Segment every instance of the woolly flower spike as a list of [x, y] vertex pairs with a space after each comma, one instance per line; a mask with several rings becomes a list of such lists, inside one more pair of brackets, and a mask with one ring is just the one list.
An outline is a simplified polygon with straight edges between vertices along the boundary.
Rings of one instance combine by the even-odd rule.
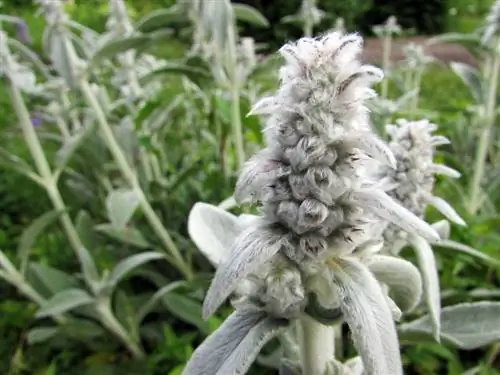
[[[450, 205], [441, 198], [432, 195], [435, 183], [435, 175], [439, 174], [452, 178], [460, 178], [459, 172], [444, 165], [434, 163], [435, 150], [437, 146], [451, 143], [446, 137], [431, 134], [437, 130], [437, 125], [425, 120], [410, 122], [403, 119], [397, 121], [397, 125], [387, 125], [386, 130], [391, 139], [389, 145], [397, 161], [397, 169], [386, 168], [383, 177], [393, 188], [388, 193], [406, 208], [422, 219], [428, 205], [432, 205], [449, 220], [460, 225], [466, 225], [464, 221]], [[386, 247], [390, 249], [391, 253], [397, 254], [406, 241], [407, 233], [394, 225], [385, 230]]]
[[[391, 139], [389, 146], [397, 159], [397, 166], [395, 170], [386, 168], [383, 173], [384, 186], [391, 196], [409, 210], [422, 219], [427, 206], [432, 205], [449, 220], [460, 225], [465, 225], [464, 221], [450, 205], [442, 199], [433, 195], [436, 173], [453, 178], [457, 178], [461, 175], [456, 171], [446, 166], [433, 162], [435, 150], [437, 146], [451, 143], [443, 136], [433, 134], [437, 129], [436, 125], [425, 120], [411, 122], [404, 120], [399, 120], [396, 125], [387, 125], [387, 132]], [[439, 340], [440, 324], [440, 300], [439, 283], [434, 254], [430, 245], [451, 248], [482, 259], [497, 265], [497, 261], [478, 251], [467, 246], [448, 239], [450, 230], [448, 221], [444, 220], [431, 225], [440, 233], [441, 240], [437, 241], [427, 240], [414, 234], [409, 234], [394, 225], [388, 225], [384, 232], [385, 244], [385, 252], [397, 255], [404, 246], [409, 245], [414, 248], [422, 275], [424, 286], [426, 301], [432, 321], [435, 338]]]
[[[252, 279], [260, 281], [238, 298], [237, 310], [260, 314], [264, 311], [268, 318], [290, 320], [304, 313], [321, 322], [333, 323], [342, 317], [351, 328], [354, 341], [367, 372], [375, 375], [402, 374], [397, 334], [393, 320], [399, 316], [399, 309], [412, 308], [420, 298], [421, 281], [417, 269], [406, 261], [392, 257], [373, 258], [372, 254], [380, 249], [381, 222], [394, 222], [409, 232], [430, 240], [440, 238], [434, 229], [397, 203], [383, 191], [375, 173], [383, 165], [395, 167], [395, 159], [386, 144], [373, 133], [364, 101], [375, 94], [368, 86], [383, 78], [380, 69], [360, 64], [361, 38], [356, 35], [344, 35], [334, 32], [318, 39], [304, 38], [280, 49], [286, 61], [280, 72], [281, 86], [276, 94], [257, 103], [252, 112], [268, 116], [266, 131], [267, 147], [250, 159], [240, 175], [234, 197], [239, 202], [259, 202], [261, 213], [233, 239], [217, 242], [230, 244], [227, 258], [220, 263], [205, 300], [203, 311], [205, 317], [210, 316], [235, 291], [239, 294], [241, 285]], [[198, 349], [193, 355], [186, 375], [190, 375], [206, 360], [203, 356], [204, 350]], [[389, 298], [379, 283], [387, 285], [390, 293], [407, 293], [409, 297]], [[210, 359], [217, 362], [216, 368], [226, 361], [225, 354]], [[213, 372], [206, 370], [205, 375], [226, 375], [221, 369]], [[229, 374], [242, 372], [234, 366]], [[225, 345], [228, 350], [245, 351]], [[220, 345], [208, 339], [212, 346]], [[203, 245], [201, 238], [197, 243]]]
[[380, 80], [383, 74], [376, 68], [359, 64], [358, 57], [361, 51], [361, 38], [356, 35], [343, 35], [335, 32], [318, 39], [304, 38], [295, 43], [284, 46], [280, 51], [287, 61], [280, 73], [282, 84], [277, 94], [256, 104], [253, 113], [271, 114], [267, 126], [267, 147], [250, 159], [241, 174], [236, 186], [235, 199], [240, 202], [260, 202], [263, 216], [244, 232], [234, 243], [230, 259], [219, 267], [206, 298], [204, 308], [205, 317], [210, 316], [231, 293], [237, 282], [279, 252], [296, 262], [303, 268], [336, 255], [350, 254], [367, 240], [373, 240], [379, 233], [372, 233], [373, 222], [383, 219], [394, 222], [406, 230], [429, 239], [439, 239], [438, 235], [431, 227], [398, 204], [377, 187], [372, 171], [378, 169], [380, 164], [395, 165], [394, 157], [384, 142], [377, 138], [370, 126], [364, 100], [375, 95], [368, 85]]

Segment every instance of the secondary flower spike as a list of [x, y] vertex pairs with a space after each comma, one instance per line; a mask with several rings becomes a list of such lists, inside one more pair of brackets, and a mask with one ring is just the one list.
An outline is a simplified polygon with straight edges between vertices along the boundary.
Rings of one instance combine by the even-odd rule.
[[377, 137], [371, 128], [365, 101], [375, 95], [370, 85], [381, 80], [384, 74], [376, 67], [361, 64], [358, 58], [361, 51], [362, 39], [356, 34], [343, 35], [335, 32], [320, 38], [302, 38], [297, 43], [285, 45], [280, 51], [286, 62], [280, 71], [281, 85], [276, 95], [263, 99], [254, 106], [252, 113], [268, 116], [265, 132], [267, 147], [252, 157], [245, 166], [237, 183], [235, 195], [238, 202], [260, 202], [262, 216], [236, 239], [231, 250], [231, 257], [219, 267], [207, 295], [204, 306], [204, 317], [212, 315], [234, 289], [236, 283], [279, 252], [302, 266], [323, 261], [331, 256], [351, 253], [362, 244], [381, 234], [372, 232], [372, 223], [383, 219], [394, 223], [407, 231], [431, 240], [440, 239], [433, 228], [397, 203], [379, 188], [374, 172], [382, 163], [395, 167], [394, 156], [384, 142]]

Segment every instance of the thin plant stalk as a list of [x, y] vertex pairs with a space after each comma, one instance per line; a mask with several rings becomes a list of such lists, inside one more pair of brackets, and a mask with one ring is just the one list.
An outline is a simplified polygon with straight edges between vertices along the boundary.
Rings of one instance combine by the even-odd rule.
[[62, 212], [60, 218], [61, 223], [74, 250], [81, 264], [83, 264], [85, 258], [82, 249], [84, 246], [74, 226], [70, 217], [66, 211], [66, 207], [61, 195], [56, 185], [56, 181], [50, 167], [35, 130], [30, 119], [28, 110], [25, 104], [21, 93], [17, 87], [13, 82], [9, 82], [9, 91], [15, 111], [30, 153], [34, 161], [37, 170], [42, 182], [42, 185], [45, 189], [55, 209]]
[[306, 316], [301, 319], [300, 339], [301, 359], [303, 374], [314, 375], [323, 375], [326, 369], [328, 361], [333, 357], [335, 348], [334, 343], [334, 330]]
[[487, 156], [493, 126], [494, 126], [496, 117], [495, 112], [497, 91], [500, 66], [500, 56], [497, 51], [494, 58], [491, 70], [491, 75], [487, 81], [490, 83], [488, 93], [485, 114], [485, 123], [480, 138], [475, 159], [474, 173], [473, 175], [468, 208], [468, 212], [471, 214], [475, 214], [480, 207], [481, 197], [481, 185], [484, 175]]
[[144, 351], [140, 346], [123, 327], [117, 319], [113, 313], [110, 306], [109, 300], [105, 300], [97, 305], [97, 310], [99, 313], [103, 325], [121, 339], [121, 340], [126, 346], [129, 351], [133, 354], [136, 359], [144, 359], [145, 355]]
[[[383, 39], [383, 53], [382, 68], [384, 72], [390, 72], [390, 61], [392, 45], [392, 33], [386, 30]], [[384, 78], [381, 83], [381, 98], [387, 98], [388, 94], [388, 88], [389, 80], [386, 78]]]
[[152, 228], [157, 235], [162, 241], [165, 247], [170, 253], [172, 260], [179, 269], [188, 279], [192, 278], [192, 272], [188, 264], [186, 263], [177, 247], [166, 230], [144, 194], [135, 173], [129, 165], [123, 152], [120, 147], [106, 118], [105, 114], [98, 101], [94, 95], [89, 84], [85, 78], [81, 78], [79, 84], [82, 92], [88, 103], [93, 110], [104, 139], [123, 176], [131, 188], [135, 190], [139, 196], [139, 204]]
[[236, 43], [234, 25], [232, 22], [228, 27], [227, 33], [228, 39], [227, 44], [228, 52], [231, 87], [231, 118], [233, 134], [235, 144], [237, 163], [237, 170], [241, 169], [246, 159], [245, 155], [244, 142], [243, 129], [241, 121], [240, 94], [240, 84], [237, 75], [237, 60]]

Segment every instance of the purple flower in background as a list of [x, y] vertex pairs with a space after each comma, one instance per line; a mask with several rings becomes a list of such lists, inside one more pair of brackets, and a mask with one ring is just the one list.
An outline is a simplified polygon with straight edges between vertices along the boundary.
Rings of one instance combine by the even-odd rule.
[[42, 115], [39, 113], [34, 113], [31, 117], [31, 121], [34, 127], [38, 127], [42, 124], [43, 120]]
[[20, 19], [16, 24], [16, 35], [19, 40], [23, 42], [28, 44], [32, 44], [32, 39], [30, 35], [28, 26], [24, 20]]

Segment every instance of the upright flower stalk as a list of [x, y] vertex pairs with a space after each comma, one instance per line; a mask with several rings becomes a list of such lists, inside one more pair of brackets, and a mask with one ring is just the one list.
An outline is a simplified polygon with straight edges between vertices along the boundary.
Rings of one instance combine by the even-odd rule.
[[[238, 203], [259, 203], [260, 214], [251, 218], [236, 218], [212, 206], [195, 206], [190, 217], [190, 235], [205, 254], [214, 254], [214, 249], [203, 244], [211, 238], [226, 255], [221, 259], [205, 300], [203, 312], [206, 319], [231, 295], [235, 313], [195, 351], [183, 375], [226, 375], [245, 372], [265, 342], [299, 318], [302, 322], [302, 345], [314, 349], [302, 348], [301, 368], [304, 375], [324, 375], [327, 368], [344, 366], [333, 357], [333, 344], [324, 344], [321, 324], [334, 325], [344, 321], [348, 324], [366, 373], [378, 375], [403, 374], [394, 322], [402, 311], [411, 310], [420, 299], [421, 279], [416, 267], [401, 259], [377, 254], [381, 247], [383, 223], [390, 222], [409, 232], [430, 240], [439, 240], [437, 232], [422, 220], [401, 206], [383, 191], [383, 183], [375, 172], [380, 172], [384, 166], [396, 168], [396, 160], [387, 145], [377, 137], [371, 128], [365, 101], [376, 94], [369, 87], [383, 78], [382, 71], [372, 66], [362, 65], [359, 59], [363, 40], [357, 35], [333, 32], [319, 38], [302, 38], [297, 43], [285, 45], [280, 51], [286, 62], [280, 71], [281, 84], [276, 94], [258, 101], [251, 113], [266, 116], [266, 147], [249, 159], [239, 177], [234, 196]], [[396, 278], [387, 277], [387, 272], [395, 272]], [[330, 353], [319, 353], [325, 346]]]

